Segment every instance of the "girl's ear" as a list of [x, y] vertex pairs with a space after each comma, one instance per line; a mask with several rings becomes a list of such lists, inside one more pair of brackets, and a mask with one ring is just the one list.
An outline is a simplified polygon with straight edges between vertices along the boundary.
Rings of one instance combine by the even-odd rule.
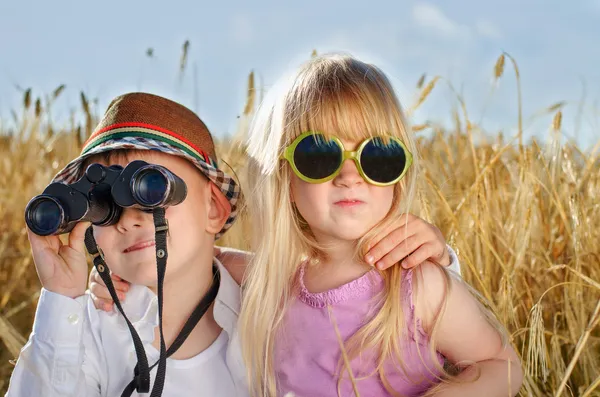
[[209, 182], [210, 190], [210, 206], [208, 216], [207, 228], [206, 231], [212, 234], [217, 234], [223, 227], [231, 213], [231, 207], [229, 202], [227, 199], [214, 183]]

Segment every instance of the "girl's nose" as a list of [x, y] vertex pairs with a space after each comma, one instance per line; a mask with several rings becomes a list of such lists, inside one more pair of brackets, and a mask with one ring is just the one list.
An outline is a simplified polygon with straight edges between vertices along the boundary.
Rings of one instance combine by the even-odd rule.
[[338, 175], [333, 180], [334, 185], [339, 186], [351, 187], [355, 185], [363, 183], [364, 181], [358, 170], [357, 166], [354, 160], [348, 158], [344, 163]]

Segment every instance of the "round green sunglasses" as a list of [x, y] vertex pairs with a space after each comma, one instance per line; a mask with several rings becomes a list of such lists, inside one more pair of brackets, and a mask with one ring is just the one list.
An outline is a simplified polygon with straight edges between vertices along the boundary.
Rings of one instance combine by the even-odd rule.
[[394, 137], [372, 137], [365, 140], [361, 143], [356, 151], [346, 151], [340, 139], [334, 136], [327, 139], [323, 133], [313, 132], [305, 132], [297, 137], [290, 145], [286, 147], [281, 158], [289, 162], [295, 174], [304, 181], [311, 183], [322, 183], [334, 179], [339, 173], [346, 159], [350, 159], [354, 161], [361, 176], [369, 183], [379, 186], [386, 186], [394, 184], [401, 180], [411, 165], [413, 160], [412, 155], [405, 146], [403, 142]]

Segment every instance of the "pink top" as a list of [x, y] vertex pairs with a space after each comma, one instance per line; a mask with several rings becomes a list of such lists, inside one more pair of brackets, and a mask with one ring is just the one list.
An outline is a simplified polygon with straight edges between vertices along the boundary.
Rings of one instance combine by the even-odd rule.
[[[282, 396], [291, 391], [297, 397], [338, 397], [338, 367], [341, 351], [333, 323], [329, 317], [328, 306], [330, 306], [341, 336], [345, 341], [359, 329], [377, 310], [376, 295], [383, 289], [383, 280], [377, 271], [373, 270], [357, 279], [334, 289], [320, 293], [310, 293], [304, 285], [304, 267], [299, 272], [299, 293], [286, 314], [282, 329], [286, 331], [278, 336], [275, 343], [275, 369], [278, 382], [278, 395]], [[385, 364], [387, 379], [396, 393], [402, 396], [419, 396], [437, 381], [434, 374], [439, 374], [428, 348], [427, 336], [417, 318], [417, 339], [414, 333], [414, 308], [412, 300], [412, 270], [404, 271], [401, 287], [405, 320], [408, 330], [407, 335], [400, 345], [403, 362], [409, 376], [390, 361]], [[373, 352], [364, 352], [352, 361], [352, 368], [360, 396], [389, 396], [377, 373], [372, 374], [376, 367], [376, 358]], [[354, 396], [351, 383], [345, 370], [340, 391], [340, 396]], [[444, 358], [438, 353], [436, 359], [443, 366]]]

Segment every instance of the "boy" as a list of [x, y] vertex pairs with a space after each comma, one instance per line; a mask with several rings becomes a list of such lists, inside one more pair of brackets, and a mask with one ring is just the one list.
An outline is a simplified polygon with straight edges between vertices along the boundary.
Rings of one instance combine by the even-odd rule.
[[[188, 194], [182, 203], [167, 208], [165, 217], [168, 222], [167, 247], [168, 257], [163, 287], [162, 327], [165, 345], [171, 346], [190, 315], [207, 293], [218, 290], [214, 301], [181, 345], [167, 361], [162, 395], [233, 396], [248, 395], [235, 330], [240, 299], [238, 286], [219, 261], [213, 258], [214, 241], [235, 222], [240, 191], [234, 180], [218, 168], [212, 137], [204, 123], [190, 110], [165, 98], [143, 93], [130, 93], [115, 99], [78, 157], [55, 177], [55, 181], [71, 183], [83, 175], [87, 165], [94, 163], [125, 166], [133, 160], [142, 160], [165, 167], [185, 182]], [[157, 367], [150, 370], [150, 389], [145, 391], [138, 370], [132, 337], [123, 316], [95, 310], [89, 295], [85, 293], [88, 273], [84, 241], [88, 223], [78, 223], [70, 234], [68, 244], [63, 245], [57, 236], [39, 236], [28, 230], [36, 269], [43, 287], [39, 300], [32, 333], [18, 360], [12, 376], [7, 396], [112, 396], [137, 394], [153, 390]], [[157, 297], [157, 244], [153, 214], [126, 207], [115, 224], [101, 227], [93, 226], [93, 237], [110, 269], [132, 283], [129, 295], [122, 305], [124, 312], [139, 336], [150, 366], [159, 360], [161, 341], [157, 327], [159, 321]]]

